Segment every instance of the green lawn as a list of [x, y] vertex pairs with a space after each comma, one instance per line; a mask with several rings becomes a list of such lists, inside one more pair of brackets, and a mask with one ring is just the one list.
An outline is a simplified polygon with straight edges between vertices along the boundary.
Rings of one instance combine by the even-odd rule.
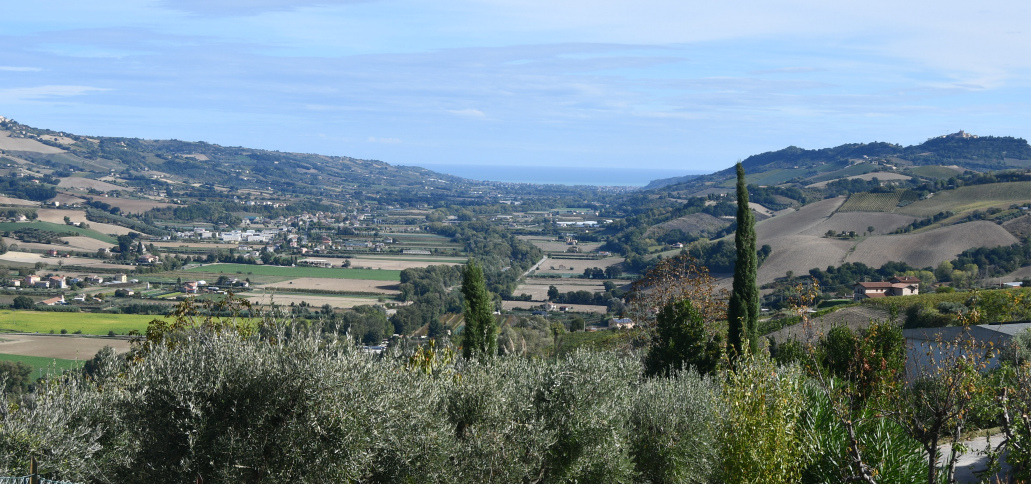
[[210, 274], [225, 274], [229, 275], [238, 274], [244, 275], [248, 274], [296, 278], [303, 277], [350, 279], [386, 281], [400, 281], [400, 270], [376, 270], [333, 268], [305, 267], [289, 267], [243, 264], [224, 264], [218, 263], [189, 269], [183, 272]]
[[59, 372], [80, 368], [84, 365], [84, 361], [41, 357], [4, 354], [0, 354], [0, 361], [6, 361], [19, 362], [27, 365], [33, 368], [32, 378], [35, 379], [41, 375], [56, 370]]
[[146, 330], [148, 322], [159, 317], [152, 315], [106, 314], [98, 313], [45, 312], [1, 310], [0, 315], [0, 332], [18, 332], [59, 333], [63, 328], [69, 333], [80, 331], [84, 334], [107, 335], [111, 330], [118, 334], [125, 334], [133, 330], [142, 332]]
[[30, 222], [0, 222], [0, 231], [13, 231], [24, 228], [32, 228], [60, 233], [70, 232], [112, 244], [117, 244], [117, 239], [108, 235], [101, 233], [91, 229], [86, 229], [69, 225], [63, 225], [40, 221], [34, 221]]

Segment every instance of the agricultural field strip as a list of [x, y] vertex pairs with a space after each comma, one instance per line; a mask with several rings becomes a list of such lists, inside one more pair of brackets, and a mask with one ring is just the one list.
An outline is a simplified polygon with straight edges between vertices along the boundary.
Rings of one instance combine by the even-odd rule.
[[226, 275], [241, 274], [252, 274], [285, 277], [305, 277], [343, 279], [374, 280], [379, 281], [400, 281], [400, 270], [376, 270], [306, 267], [289, 267], [243, 264], [208, 264], [201, 267], [192, 268], [181, 272], [200, 274]]
[[0, 361], [6, 361], [22, 363], [32, 367], [32, 371], [31, 378], [39, 377], [50, 373], [51, 369], [57, 370], [57, 373], [75, 368], [79, 368], [86, 362], [83, 360], [78, 360], [42, 357], [0, 353]]
[[143, 331], [147, 328], [147, 323], [160, 316], [143, 315], [91, 313], [23, 311], [0, 310], [0, 332], [48, 333], [52, 331], [59, 333], [63, 329], [70, 333], [80, 331], [85, 334], [100, 335], [107, 335], [109, 331], [113, 331], [117, 334], [125, 334], [133, 330]]
[[59, 233], [65, 233], [69, 232], [88, 237], [115, 245], [118, 241], [113, 237], [101, 233], [91, 229], [85, 229], [70, 225], [62, 225], [54, 223], [41, 221], [33, 221], [31, 222], [0, 222], [0, 231], [14, 231], [25, 228], [31, 228]]

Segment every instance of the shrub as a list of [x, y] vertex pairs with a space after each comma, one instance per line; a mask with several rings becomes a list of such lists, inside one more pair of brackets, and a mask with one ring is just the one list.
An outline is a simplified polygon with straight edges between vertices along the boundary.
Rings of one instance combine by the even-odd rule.
[[646, 372], [650, 375], [658, 375], [690, 367], [703, 374], [708, 374], [714, 372], [723, 355], [725, 346], [721, 333], [707, 331], [702, 314], [694, 308], [690, 300], [685, 300], [667, 303], [657, 315], [655, 333], [652, 345], [645, 360]]
[[630, 415], [631, 437], [631, 455], [641, 477], [653, 483], [677, 482], [688, 483], [709, 483], [719, 461], [715, 443], [719, 420], [716, 397], [717, 387], [710, 381], [693, 372], [676, 372], [668, 378], [654, 378], [647, 381], [641, 386]]
[[771, 359], [761, 355], [741, 357], [735, 369], [728, 371], [722, 393], [724, 421], [719, 440], [720, 452], [723, 458], [719, 471], [720, 479], [727, 483], [766, 483], [797, 482], [809, 459], [804, 444], [804, 432], [799, 421], [804, 402], [802, 391], [803, 376], [797, 367], [776, 367]]

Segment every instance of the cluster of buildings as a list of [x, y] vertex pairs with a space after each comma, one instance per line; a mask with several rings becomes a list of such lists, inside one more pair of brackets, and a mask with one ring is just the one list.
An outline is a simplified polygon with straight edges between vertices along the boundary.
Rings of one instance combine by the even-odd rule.
[[[9, 282], [11, 287], [18, 287], [44, 289], [66, 289], [71, 285], [81, 283], [92, 285], [105, 284], [105, 277], [97, 275], [85, 275], [69, 277], [57, 275], [48, 276], [28, 275], [21, 279], [15, 279]], [[128, 278], [126, 274], [117, 274], [107, 280], [107, 284], [115, 284], [128, 282]]]

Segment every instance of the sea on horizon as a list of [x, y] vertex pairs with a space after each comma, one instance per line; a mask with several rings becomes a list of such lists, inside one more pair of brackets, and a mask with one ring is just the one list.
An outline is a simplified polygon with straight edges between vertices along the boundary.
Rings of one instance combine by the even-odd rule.
[[438, 165], [420, 165], [424, 168], [438, 172], [475, 180], [518, 183], [607, 186], [624, 186], [643, 187], [653, 180], [695, 174], [687, 170], [665, 169], [646, 169], [595, 167], [562, 167], [526, 166], [442, 164]]

